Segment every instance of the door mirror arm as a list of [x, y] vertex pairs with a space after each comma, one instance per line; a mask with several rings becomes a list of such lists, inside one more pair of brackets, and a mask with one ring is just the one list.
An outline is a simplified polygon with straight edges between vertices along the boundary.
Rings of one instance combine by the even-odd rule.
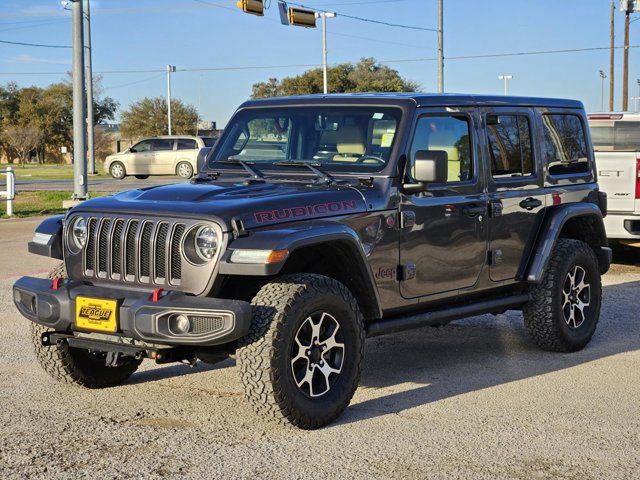
[[403, 183], [402, 188], [403, 192], [409, 194], [414, 194], [423, 192], [427, 190], [427, 184], [422, 182], [419, 182], [415, 183]]

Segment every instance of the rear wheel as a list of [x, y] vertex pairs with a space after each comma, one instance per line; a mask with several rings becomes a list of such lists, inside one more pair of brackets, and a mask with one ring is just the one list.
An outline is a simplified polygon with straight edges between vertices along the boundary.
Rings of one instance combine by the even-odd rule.
[[[46, 327], [32, 322], [31, 327], [31, 338], [37, 358], [43, 369], [51, 376], [59, 381], [80, 385], [89, 388], [104, 388], [119, 385], [131, 376], [138, 368], [140, 361], [130, 357], [120, 358], [116, 366], [106, 366], [106, 354], [83, 349], [73, 348], [66, 345], [56, 346], [43, 346], [41, 339], [43, 334], [52, 330]], [[50, 272], [49, 278], [67, 277], [63, 263]]]
[[126, 175], [126, 171], [124, 166], [125, 165], [120, 162], [115, 162], [110, 165], [109, 170], [111, 176], [115, 179], [122, 179], [127, 176]]
[[193, 169], [192, 165], [188, 162], [180, 162], [176, 167], [176, 174], [182, 178], [188, 179], [192, 177], [193, 175]]
[[347, 288], [339, 282], [324, 276], [308, 274], [295, 274], [280, 278], [264, 286], [253, 300], [253, 320], [249, 333], [241, 342], [237, 355], [242, 380], [247, 398], [258, 413], [283, 423], [289, 423], [304, 429], [319, 428], [335, 420], [349, 404], [359, 381], [364, 343], [363, 319], [355, 300]]
[[525, 327], [537, 345], [546, 350], [568, 352], [580, 350], [588, 344], [595, 331], [599, 318], [601, 303], [601, 280], [597, 258], [589, 245], [581, 241], [569, 239], [560, 239], [555, 246], [547, 269], [541, 283], [532, 287], [530, 291], [531, 299], [523, 310]]

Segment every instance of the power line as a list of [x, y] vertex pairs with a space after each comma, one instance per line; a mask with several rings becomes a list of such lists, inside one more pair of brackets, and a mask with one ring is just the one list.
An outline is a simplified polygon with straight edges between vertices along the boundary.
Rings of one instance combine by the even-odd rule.
[[[492, 58], [526, 56], [572, 53], [609, 50], [610, 47], [592, 47], [588, 48], [582, 48], [517, 52], [453, 56], [447, 57], [448, 60], [466, 60]], [[222, 67], [177, 67], [177, 72], [236, 71], [246, 70], [294, 68], [308, 68], [321, 66], [319, 64], [313, 63], [299, 64], [265, 65], [253, 65]], [[99, 74], [122, 74], [165, 73], [165, 69], [148, 69], [144, 70], [124, 69], [117, 70], [107, 70], [94, 73]], [[378, 60], [379, 63], [399, 63], [424, 62], [437, 61], [436, 57], [421, 58]], [[65, 72], [56, 71], [58, 72], [0, 72], [0, 76], [13, 75], [65, 75]], [[630, 45], [629, 48], [634, 49], [640, 48], [640, 45]], [[619, 46], [614, 49], [622, 49], [625, 47]], [[334, 63], [332, 66], [338, 65], [340, 63]]]
[[42, 44], [30, 43], [10, 41], [4, 40], [0, 40], [0, 43], [5, 44], [25, 46], [38, 47], [49, 48], [53, 48], [70, 49], [71, 47], [72, 46], [60, 45]]

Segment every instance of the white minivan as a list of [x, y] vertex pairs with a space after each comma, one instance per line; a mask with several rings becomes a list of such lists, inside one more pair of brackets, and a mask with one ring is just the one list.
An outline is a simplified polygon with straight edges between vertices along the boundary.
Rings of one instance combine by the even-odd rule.
[[143, 139], [126, 150], [106, 157], [104, 164], [104, 171], [116, 179], [122, 179], [129, 175], [143, 180], [151, 175], [177, 175], [186, 179], [191, 178], [197, 171], [197, 159], [198, 153], [202, 148], [213, 146], [215, 139], [207, 137], [187, 136], [161, 136]]
[[608, 213], [605, 219], [605, 226], [609, 239], [629, 245], [640, 246], [640, 113], [595, 113], [588, 115], [597, 168], [598, 180], [601, 190], [607, 193], [608, 203]]

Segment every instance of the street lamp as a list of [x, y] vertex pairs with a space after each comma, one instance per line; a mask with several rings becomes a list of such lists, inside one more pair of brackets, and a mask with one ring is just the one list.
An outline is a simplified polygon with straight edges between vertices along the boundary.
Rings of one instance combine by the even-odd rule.
[[498, 76], [499, 80], [504, 80], [504, 95], [507, 96], [508, 94], [508, 81], [512, 79], [513, 79], [513, 75], [500, 75]]
[[604, 82], [607, 77], [607, 76], [603, 70], [599, 70], [599, 74], [601, 79], [601, 111], [604, 111], [604, 86], [605, 82]]

